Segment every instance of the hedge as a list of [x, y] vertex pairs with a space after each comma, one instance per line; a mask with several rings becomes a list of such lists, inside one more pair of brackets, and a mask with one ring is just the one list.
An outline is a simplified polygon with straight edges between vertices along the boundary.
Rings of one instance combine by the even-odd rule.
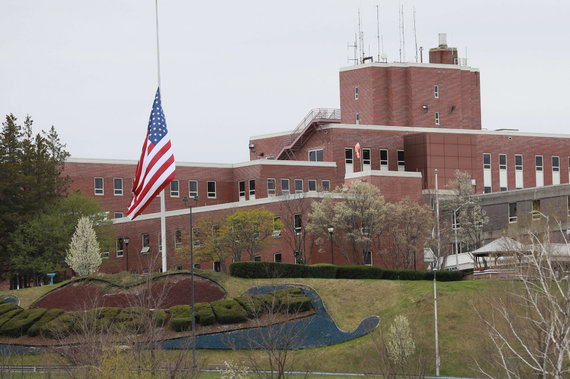
[[[351, 265], [343, 266], [321, 265], [300, 265], [283, 263], [267, 262], [237, 262], [230, 265], [230, 274], [235, 277], [250, 278], [321, 278], [354, 279], [377, 279], [400, 280], [433, 280], [433, 271], [401, 270], [385, 269], [373, 266]], [[455, 281], [462, 280], [463, 276], [462, 272], [458, 271], [436, 271], [436, 279], [439, 281]]]
[[79, 320], [82, 315], [79, 313], [84, 313], [79, 311], [80, 312], [67, 312], [62, 314], [58, 317], [44, 324], [40, 329], [40, 333], [44, 336], [55, 339], [56, 338], [64, 338], [77, 331], [77, 324]]
[[17, 315], [8, 321], [0, 327], [0, 334], [7, 336], [14, 337], [19, 337], [25, 334], [30, 327], [37, 321], [46, 313], [46, 309], [42, 308], [37, 308], [33, 309], [28, 309], [21, 312]]
[[1, 315], [0, 316], [0, 327], [23, 311], [23, 309], [19, 307], [4, 313]]
[[223, 299], [210, 303], [216, 317], [216, 320], [221, 324], [230, 324], [243, 322], [248, 319], [248, 314], [244, 308], [236, 301], [232, 299]]
[[4, 314], [5, 313], [19, 308], [16, 304], [12, 303], [4, 303], [0, 304], [0, 315]]
[[139, 334], [145, 331], [147, 326], [144, 321], [144, 318], [149, 317], [150, 310], [145, 308], [137, 307], [126, 307], [128, 308], [123, 308], [115, 318], [115, 324], [114, 322], [115, 329], [121, 331], [125, 331], [131, 333], [135, 333]]
[[[171, 318], [171, 327], [173, 330], [178, 332], [191, 330], [191, 307], [188, 305], [178, 305], [170, 308]], [[209, 303], [195, 303], [195, 314], [196, 322], [204, 326], [213, 324], [215, 321], [215, 316]]]
[[275, 295], [279, 300], [280, 306], [280, 311], [287, 314], [298, 313], [308, 311], [311, 309], [311, 301], [300, 288], [289, 288], [276, 291]]
[[27, 331], [28, 335], [33, 337], [39, 335], [42, 328], [48, 323], [59, 316], [64, 313], [64, 310], [55, 308], [56, 309], [50, 309], [45, 312], [42, 317], [33, 324]]

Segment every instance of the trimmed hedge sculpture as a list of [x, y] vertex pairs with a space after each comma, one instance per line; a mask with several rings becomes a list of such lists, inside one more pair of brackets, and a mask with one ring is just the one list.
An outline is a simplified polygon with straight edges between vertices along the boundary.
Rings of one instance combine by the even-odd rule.
[[[415, 280], [433, 280], [434, 275], [433, 271], [398, 270], [386, 269], [373, 266], [350, 265], [346, 266], [318, 265], [304, 265], [269, 262], [237, 262], [230, 264], [230, 272], [231, 276], [253, 279], [256, 278], [316, 278], [359, 279]], [[458, 271], [444, 271], [436, 271], [436, 279], [439, 281], [457, 281], [462, 280], [463, 276], [462, 272]]]
[[[25, 310], [11, 303], [0, 303], [0, 335], [18, 337], [27, 334], [31, 336], [41, 335], [48, 338], [64, 338], [72, 334], [84, 333], [88, 331], [104, 332], [109, 331], [125, 331], [129, 333], [143, 333], [149, 326], [148, 320], [160, 328], [168, 323], [168, 314], [163, 310], [150, 310], [145, 308], [133, 307], [122, 308], [114, 307], [97, 308], [86, 311], [65, 312], [60, 309], [54, 309], [34, 308]], [[240, 323], [269, 312], [296, 313], [311, 310], [311, 301], [300, 288], [287, 288], [270, 293], [251, 296], [242, 296], [235, 299], [226, 299], [208, 303], [195, 303], [195, 312], [196, 322], [203, 326], [210, 325], [215, 323], [224, 324]], [[170, 327], [175, 331], [179, 332], [191, 330], [191, 308], [188, 304], [170, 307]]]

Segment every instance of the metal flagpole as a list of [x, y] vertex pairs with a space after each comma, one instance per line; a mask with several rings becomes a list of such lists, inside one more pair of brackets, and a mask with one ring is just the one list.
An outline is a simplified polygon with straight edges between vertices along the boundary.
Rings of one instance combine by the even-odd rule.
[[[165, 189], [162, 189], [160, 196], [160, 209], [161, 231], [162, 262], [162, 272], [167, 272], [167, 265], [166, 234], [166, 227], [165, 204]], [[160, 63], [159, 35], [158, 0], [155, 0], [156, 31], [157, 55], [157, 67], [158, 87], [161, 88]]]

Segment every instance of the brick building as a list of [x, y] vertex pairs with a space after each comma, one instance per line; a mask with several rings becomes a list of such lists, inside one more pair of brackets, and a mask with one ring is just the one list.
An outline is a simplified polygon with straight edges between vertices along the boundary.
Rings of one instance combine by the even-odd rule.
[[[379, 188], [387, 201], [398, 201], [407, 197], [419, 202], [435, 188], [434, 169], [439, 169], [439, 187], [443, 190], [458, 170], [469, 172], [473, 180], [474, 191], [479, 194], [500, 192], [517, 190], [569, 183], [570, 159], [570, 136], [520, 132], [514, 129], [483, 130], [481, 124], [480, 74], [478, 69], [460, 65], [456, 50], [440, 39], [440, 46], [430, 50], [430, 63], [390, 63], [370, 62], [340, 69], [340, 109], [313, 109], [293, 131], [250, 137], [250, 161], [234, 164], [177, 163], [176, 179], [166, 191], [167, 269], [189, 267], [174, 254], [181, 232], [189, 230], [188, 207], [181, 201], [184, 196], [200, 196], [192, 211], [197, 217], [262, 206], [283, 218], [283, 204], [296, 195], [318, 200], [325, 192], [356, 180], [365, 180]], [[117, 246], [111, 249], [103, 270], [111, 272], [125, 270], [141, 272], [159, 253], [160, 212], [158, 198], [134, 222], [123, 218], [131, 198], [130, 190], [137, 161], [74, 159], [67, 160], [65, 171], [73, 180], [73, 187], [100, 201], [113, 217], [118, 230]], [[258, 259], [294, 262], [293, 248], [286, 242], [295, 236], [280, 235], [273, 239]], [[309, 252], [311, 263], [330, 262], [330, 253], [324, 245], [324, 254], [315, 247]], [[127, 268], [127, 249], [121, 238], [128, 235], [130, 239]], [[357, 142], [362, 147], [361, 157], [357, 158], [354, 149]], [[214, 268], [214, 262], [200, 262], [201, 268]], [[343, 263], [343, 257], [335, 255], [335, 262]]]

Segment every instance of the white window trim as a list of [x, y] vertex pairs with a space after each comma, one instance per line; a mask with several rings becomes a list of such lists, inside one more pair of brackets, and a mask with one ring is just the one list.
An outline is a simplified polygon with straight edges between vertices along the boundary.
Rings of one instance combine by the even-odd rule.
[[[371, 149], [369, 148], [362, 148], [362, 159], [363, 165], [371, 165], [372, 161], [371, 156]], [[364, 151], [368, 151], [368, 154], [369, 158], [367, 159], [364, 158]]]
[[[508, 159], [507, 154], [500, 153], [498, 157], [499, 159], [499, 169], [502, 170], [507, 170], [508, 166]], [[503, 156], [505, 157], [505, 161], [504, 168], [500, 166], [502, 166], [501, 161], [501, 157]]]
[[[104, 196], [104, 178], [102, 177], [94, 177], [94, 195], [97, 196]], [[97, 179], [101, 179], [101, 182], [102, 186], [99, 190], [102, 192], [98, 193], [98, 189], [96, 185], [96, 181]]]
[[[177, 198], [179, 198], [180, 194], [180, 183], [178, 179], [175, 179], [171, 181], [169, 187], [170, 193], [170, 197]], [[176, 182], [178, 186], [178, 190], [174, 192], [176, 193], [174, 194], [173, 195], [172, 183], [173, 183]]]
[[[189, 180], [188, 182], [189, 198], [192, 199], [199, 196], [199, 192], [198, 189], [199, 189], [198, 185], [198, 181], [196, 180]], [[194, 195], [192, 195], [192, 193], [190, 189], [190, 183], [192, 182], [196, 183], [196, 190]]]
[[[268, 197], [275, 197], [276, 195], [276, 179], [274, 178], [267, 178], [267, 191]], [[273, 185], [272, 194], [270, 191], [270, 187], [269, 185], [270, 181], [273, 181]]]
[[434, 85], [434, 98], [438, 99], [439, 97], [439, 87], [438, 85]]
[[[511, 214], [510, 208], [510, 204], [513, 204], [511, 203], [507, 203], [508, 210], [507, 208], [507, 210], [509, 222], [510, 224], [517, 223], [518, 219], [518, 217], [517, 215], [513, 216]], [[515, 202], [515, 206], [516, 208], [516, 204]], [[517, 208], [517, 212], [518, 214], [518, 210]]]
[[[486, 170], [484, 169], [490, 170], [492, 167], [492, 157], [491, 153], [483, 153], [483, 169]], [[489, 166], [487, 169], [485, 166], [485, 155], [488, 155], [489, 157]]]
[[[295, 193], [303, 193], [304, 191], [304, 186], [303, 179], [294, 179], [294, 189]], [[301, 190], [297, 190], [297, 184], [296, 186], [297, 181], [300, 181], [301, 183]]]
[[[318, 154], [317, 153], [318, 151], [322, 151], [323, 153], [323, 162], [324, 160], [324, 148], [321, 148], [317, 149], [313, 149], [308, 151], [308, 160], [311, 161], [310, 157], [313, 152], [315, 153], [315, 158], [318, 158]], [[318, 162], [318, 160], [313, 161], [316, 162]]]
[[[113, 188], [114, 196], [123, 196], [123, 186], [124, 188], [123, 178], [113, 178]], [[121, 184], [119, 192], [115, 186], [115, 182], [116, 180], [120, 180], [120, 181]]]
[[[389, 150], [387, 149], [380, 149], [380, 166], [382, 167], [383, 165], [387, 166], [388, 169], [389, 167]], [[382, 163], [383, 161], [381, 157], [382, 157], [382, 151], [386, 151], [386, 157], [385, 164]]]
[[[280, 180], [281, 188], [281, 194], [283, 195], [287, 195], [291, 194], [290, 185], [290, 180], [288, 179], [282, 179]], [[284, 193], [283, 186], [283, 182], [286, 181], [287, 183], [287, 193]]]
[[[330, 192], [331, 188], [330, 190], [330, 180], [322, 180], [322, 185], [321, 185], [323, 193], [324, 192]], [[328, 184], [328, 190], [325, 190], [324, 187], [325, 187], [324, 184], [326, 181]]]
[[440, 125], [440, 114], [439, 112], [435, 112], [435, 125]]
[[[523, 171], [524, 167], [524, 159], [523, 154], [515, 154], [515, 171]], [[516, 163], [516, 157], [519, 156], [521, 157], [521, 160], [520, 169], [518, 169], [518, 165]]]
[[[544, 172], [544, 159], [543, 155], [535, 155], [535, 171], [540, 172]], [[541, 157], [542, 164], [540, 166], [537, 165], [536, 161], [537, 157]], [[539, 167], [540, 167], [540, 171], [539, 168]]]
[[[318, 181], [315, 179], [308, 179], [308, 192], [317, 192], [318, 190], [318, 186], [317, 188]], [[314, 190], [311, 190], [310, 187], [310, 183], [313, 182], [314, 182]]]
[[118, 237], [115, 241], [116, 245], [115, 247], [116, 255], [117, 258], [121, 258], [124, 257], [124, 247], [125, 243], [123, 239], [123, 249], [119, 250], [118, 246], [118, 242], [119, 238]]
[[354, 96], [355, 100], [358, 100], [359, 98], [359, 91], [358, 86], [355, 87]]
[[[217, 195], [217, 186], [216, 181], [207, 181], [207, 197], [213, 199], [215, 199]], [[209, 190], [209, 183], [214, 183], [214, 190], [213, 195]]]
[[[255, 179], [249, 179], [248, 182], [248, 193], [250, 197], [255, 197], [256, 187], [255, 183]], [[251, 185], [253, 182], [253, 190]]]
[[[555, 172], [560, 172], [560, 157], [558, 156], [553, 156], [551, 157], [552, 165], [552, 171]], [[558, 166], [554, 166], [554, 158], [558, 158]], [[556, 168], [557, 170], [554, 169]]]

